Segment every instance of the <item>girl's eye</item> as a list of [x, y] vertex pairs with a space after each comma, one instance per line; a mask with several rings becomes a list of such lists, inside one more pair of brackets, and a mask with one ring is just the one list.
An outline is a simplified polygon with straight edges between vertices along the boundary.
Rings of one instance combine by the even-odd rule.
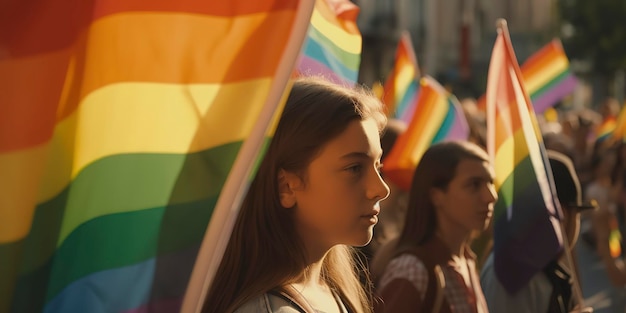
[[471, 183], [471, 188], [475, 189], [474, 190], [478, 189], [482, 186], [483, 182], [484, 181], [478, 180], [473, 180]]
[[361, 172], [363, 167], [359, 164], [356, 164], [351, 166], [347, 168], [346, 169], [346, 170], [352, 173], [357, 174]]

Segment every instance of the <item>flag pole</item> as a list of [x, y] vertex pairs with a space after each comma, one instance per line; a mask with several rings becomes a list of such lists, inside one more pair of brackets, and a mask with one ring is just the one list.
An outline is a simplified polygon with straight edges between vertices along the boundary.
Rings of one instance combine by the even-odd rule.
[[301, 0], [298, 5], [291, 32], [271, 85], [264, 107], [255, 123], [251, 132], [251, 136], [246, 139], [239, 152], [218, 199], [197, 256], [181, 306], [180, 313], [200, 313], [214, 276], [221, 261], [239, 210], [240, 205], [247, 191], [248, 181], [254, 165], [249, 162], [254, 159], [260, 149], [271, 123], [275, 123], [276, 112], [285, 95], [285, 89], [289, 83], [289, 79], [301, 50], [315, 4], [315, 0]]
[[[572, 284], [573, 294], [581, 312], [585, 308], [584, 299], [581, 289], [580, 284], [571, 251], [567, 233], [564, 227], [559, 227], [561, 236], [563, 241], [564, 249], [565, 261], [570, 270], [570, 276], [573, 282]], [[501, 18], [496, 21], [497, 32], [502, 33], [508, 53], [514, 54], [506, 20]], [[555, 188], [553, 179], [549, 179], [552, 191], [556, 190]], [[562, 212], [559, 206], [558, 219], [562, 220]], [[532, 104], [526, 94], [527, 102], [530, 106], [529, 110], [532, 109]], [[555, 193], [553, 191], [551, 196], [555, 197]], [[558, 201], [554, 201], [556, 205], [559, 205]], [[541, 141], [540, 145], [545, 150]], [[517, 67], [516, 72], [521, 71]], [[517, 75], [521, 77], [521, 73]], [[545, 165], [549, 167], [549, 163]], [[549, 173], [551, 176], [551, 169]]]
[[[577, 266], [575, 266], [574, 260], [572, 254], [572, 249], [570, 249], [570, 245], [567, 232], [564, 227], [560, 227], [561, 229], [561, 236], [563, 237], [564, 247], [564, 252], [566, 259], [566, 263], [570, 270], [570, 275], [573, 282], [572, 285], [573, 292], [577, 303], [579, 304], [579, 308], [582, 312], [585, 306], [579, 279], [578, 280]], [[578, 212], [573, 214], [579, 214]]]

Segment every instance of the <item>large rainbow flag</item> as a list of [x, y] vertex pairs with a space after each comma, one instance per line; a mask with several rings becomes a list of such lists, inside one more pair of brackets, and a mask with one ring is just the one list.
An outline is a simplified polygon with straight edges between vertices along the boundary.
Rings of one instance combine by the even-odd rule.
[[397, 47], [395, 57], [394, 66], [384, 85], [383, 94], [383, 101], [386, 105], [389, 116], [400, 119], [409, 124], [414, 112], [417, 102], [418, 84], [420, 75], [417, 60], [413, 48], [409, 33], [405, 31], [402, 34]]
[[423, 154], [433, 143], [449, 140], [466, 140], [469, 135], [469, 128], [463, 111], [457, 99], [443, 88], [435, 79], [429, 76], [424, 76], [420, 81], [420, 90], [418, 94], [416, 107], [406, 131], [399, 136], [389, 154], [385, 159], [383, 170], [385, 177], [405, 190], [409, 190], [412, 183], [413, 173]]
[[[13, 1], [0, 12], [0, 254], [0, 312], [179, 312], [184, 295], [190, 309], [201, 301], [195, 285], [189, 283], [192, 267], [201, 272], [205, 267], [194, 262], [205, 233], [228, 235], [237, 199], [244, 192], [254, 164], [281, 108], [281, 99], [305, 37], [313, 6], [313, 1], [272, 0], [199, 2], [195, 1], [136, 0], [44, 1]], [[220, 256], [221, 239], [213, 236], [213, 255]]]
[[302, 75], [321, 75], [338, 84], [351, 86], [357, 83], [360, 64], [362, 43], [361, 34], [356, 24], [359, 8], [348, 0], [317, 0], [311, 19], [307, 37], [297, 69]]
[[[574, 91], [578, 85], [578, 81], [569, 68], [569, 61], [564, 51], [561, 43], [559, 39], [554, 39], [528, 58], [521, 67], [522, 79], [526, 90], [529, 95], [536, 114], [540, 114]], [[486, 99], [484, 95], [478, 102], [479, 108], [485, 109], [486, 103]]]
[[519, 66], [504, 22], [499, 26], [497, 38], [493, 50], [488, 74], [487, 91], [487, 148], [494, 165], [496, 176], [495, 183], [499, 197], [495, 205], [494, 220], [494, 266], [496, 275], [504, 287], [513, 294], [529, 281], [532, 276], [552, 260], [562, 248], [562, 239], [559, 221], [560, 215], [560, 208], [555, 196], [552, 177], [533, 108], [526, 92]]

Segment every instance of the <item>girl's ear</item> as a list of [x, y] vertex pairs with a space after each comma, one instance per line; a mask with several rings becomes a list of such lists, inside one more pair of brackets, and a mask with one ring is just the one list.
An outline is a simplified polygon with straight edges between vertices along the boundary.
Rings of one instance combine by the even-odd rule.
[[295, 188], [300, 185], [300, 178], [293, 173], [281, 169], [278, 174], [278, 182], [279, 194], [281, 205], [285, 208], [293, 208], [297, 203], [295, 192]]

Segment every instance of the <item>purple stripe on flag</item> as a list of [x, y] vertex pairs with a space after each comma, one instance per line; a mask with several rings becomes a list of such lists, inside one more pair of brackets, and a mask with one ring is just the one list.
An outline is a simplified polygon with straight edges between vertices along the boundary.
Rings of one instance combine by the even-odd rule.
[[465, 118], [464, 113], [461, 108], [451, 103], [453, 110], [454, 108], [455, 117], [453, 125], [448, 134], [446, 138], [450, 140], [467, 140], [469, 136], [469, 127]]
[[[417, 99], [417, 95], [418, 90], [417, 86], [417, 82], [411, 81], [402, 91], [395, 94], [397, 96], [401, 96], [399, 103], [396, 103], [396, 111], [395, 116], [400, 119], [408, 123], [412, 117], [412, 112], [414, 112], [414, 107], [412, 111], [410, 107], [416, 105], [415, 100]], [[408, 118], [408, 120], [404, 119]], [[408, 116], [406, 115], [411, 114]]]
[[504, 181], [498, 192], [499, 196], [494, 209], [494, 269], [498, 278], [504, 287], [510, 294], [514, 294], [527, 284], [529, 280], [558, 254], [562, 246], [562, 241], [558, 214], [552, 206], [547, 205], [542, 194], [541, 184], [548, 184], [547, 180], [539, 180], [530, 155], [526, 155], [516, 166], [513, 172]]
[[349, 87], [353, 86], [355, 82], [351, 82], [342, 77], [338, 75], [332, 70], [322, 63], [305, 55], [301, 55], [301, 61], [298, 65], [298, 70], [301, 74], [306, 75], [319, 75], [323, 76], [333, 82], [340, 85], [344, 86]]
[[533, 100], [533, 106], [536, 114], [541, 114], [550, 107], [551, 107], [565, 96], [569, 94], [577, 87], [578, 81], [575, 76], [569, 74], [565, 79], [560, 82], [554, 87], [544, 93], [540, 96]]
[[399, 117], [399, 118], [408, 125], [411, 121], [415, 112], [417, 105], [417, 99], [419, 92], [419, 91], [412, 94], [411, 97], [407, 103], [408, 103], [407, 107], [405, 109], [403, 113], [402, 111]]

